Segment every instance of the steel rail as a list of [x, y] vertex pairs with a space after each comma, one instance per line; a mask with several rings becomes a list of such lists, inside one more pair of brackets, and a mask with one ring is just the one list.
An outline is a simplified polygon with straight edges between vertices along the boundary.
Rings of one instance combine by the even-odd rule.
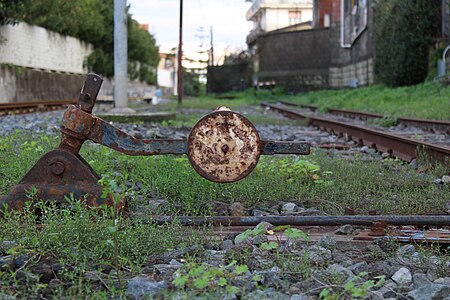
[[354, 225], [360, 225], [369, 226], [375, 223], [382, 222], [390, 225], [439, 226], [450, 226], [450, 215], [418, 215], [414, 216], [402, 215], [380, 215], [376, 216], [370, 215], [330, 216], [237, 216], [151, 216], [143, 214], [134, 214], [130, 216], [160, 225], [177, 222], [184, 226], [201, 226], [205, 225], [224, 226], [255, 226], [262, 222], [268, 222], [274, 225], [311, 226], [332, 226], [349, 224]]
[[346, 135], [351, 139], [355, 141], [360, 145], [365, 145], [374, 148], [378, 151], [385, 152], [408, 162], [417, 157], [417, 150], [420, 149], [433, 159], [438, 161], [447, 166], [450, 160], [450, 149], [431, 144], [426, 142], [422, 142], [379, 131], [365, 127], [319, 117], [306, 115], [285, 108], [265, 103], [260, 105], [276, 110], [289, 117], [306, 119], [310, 119], [310, 124], [323, 130], [332, 132], [336, 134], [342, 134]]
[[28, 102], [6, 103], [0, 103], [0, 115], [6, 115], [10, 112], [19, 113], [27, 113], [31, 111], [38, 110], [45, 110], [48, 108], [58, 107], [65, 106], [76, 103], [76, 100], [60, 100], [56, 101], [44, 101]]
[[[402, 124], [408, 127], [416, 127], [428, 130], [438, 131], [442, 131], [450, 134], [450, 121], [438, 120], [422, 119], [403, 117], [397, 118], [398, 123]], [[384, 115], [380, 114], [350, 110], [338, 109], [330, 108], [326, 110], [329, 114], [340, 115], [352, 118], [359, 118], [365, 120], [372, 118], [380, 119], [385, 117]], [[316, 111], [319, 107], [312, 105], [296, 103], [291, 102], [282, 100], [278, 102], [280, 103], [289, 106], [303, 107], [311, 110]]]

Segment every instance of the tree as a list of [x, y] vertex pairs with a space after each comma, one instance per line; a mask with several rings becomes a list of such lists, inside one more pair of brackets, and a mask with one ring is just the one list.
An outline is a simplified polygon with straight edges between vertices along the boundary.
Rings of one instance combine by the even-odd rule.
[[379, 0], [376, 7], [375, 20], [375, 72], [379, 80], [390, 86], [403, 86], [416, 84], [424, 81], [427, 75], [428, 67], [429, 48], [435, 37], [439, 36], [439, 23], [440, 1], [432, 0], [412, 0], [408, 1], [386, 0]]
[[15, 24], [17, 20], [20, 16], [24, 8], [24, 4], [23, 1], [17, 0], [0, 0], [0, 26], [2, 25]]

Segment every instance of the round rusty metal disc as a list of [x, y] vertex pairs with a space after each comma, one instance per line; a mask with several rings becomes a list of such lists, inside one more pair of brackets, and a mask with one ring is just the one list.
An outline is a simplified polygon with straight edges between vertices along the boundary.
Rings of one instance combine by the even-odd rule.
[[251, 124], [249, 120], [237, 113], [231, 111], [219, 110], [207, 115], [195, 124], [189, 135], [187, 145], [187, 154], [190, 162], [194, 169], [203, 177], [211, 181], [224, 183], [237, 181], [247, 176], [255, 167], [258, 161], [261, 152], [260, 137], [255, 127]]

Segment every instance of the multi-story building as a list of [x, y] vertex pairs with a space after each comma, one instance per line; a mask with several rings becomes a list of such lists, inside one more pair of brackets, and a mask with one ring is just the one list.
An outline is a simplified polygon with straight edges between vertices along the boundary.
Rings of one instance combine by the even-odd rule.
[[252, 2], [252, 5], [247, 12], [246, 16], [247, 20], [253, 22], [253, 28], [247, 37], [247, 44], [251, 45], [255, 42], [258, 35], [264, 33], [310, 21], [313, 19], [313, 0], [245, 0], [248, 2]]

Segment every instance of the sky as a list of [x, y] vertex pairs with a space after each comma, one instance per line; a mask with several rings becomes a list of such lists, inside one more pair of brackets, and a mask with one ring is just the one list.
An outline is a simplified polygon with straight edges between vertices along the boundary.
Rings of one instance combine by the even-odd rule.
[[[247, 48], [245, 41], [247, 35], [252, 27], [252, 24], [246, 20], [246, 13], [252, 3], [244, 0], [183, 0], [183, 49], [186, 56], [195, 56], [195, 53], [200, 50], [200, 46], [203, 42], [204, 50], [210, 46], [210, 28], [212, 25], [213, 33], [213, 39], [215, 58], [216, 63], [223, 56], [225, 51], [232, 52], [239, 50], [243, 50]], [[178, 45], [179, 35], [179, 12], [180, 0], [128, 0], [127, 3], [130, 7], [130, 12], [135, 20], [144, 24], [149, 24], [149, 31], [155, 36], [157, 43], [160, 47], [160, 51], [165, 52]], [[203, 33], [199, 30], [203, 26]], [[203, 40], [200, 36], [204, 35]]]

